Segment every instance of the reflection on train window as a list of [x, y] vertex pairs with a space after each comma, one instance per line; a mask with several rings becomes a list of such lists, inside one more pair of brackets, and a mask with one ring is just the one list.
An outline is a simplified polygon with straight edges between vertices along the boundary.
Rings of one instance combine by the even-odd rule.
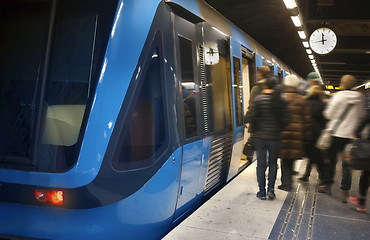
[[198, 94], [196, 87], [196, 83], [194, 82], [193, 59], [192, 42], [189, 40], [179, 36], [179, 40], [181, 68], [181, 74], [182, 82], [181, 82], [183, 98], [184, 116], [185, 131], [186, 139], [193, 137], [198, 136], [197, 121], [197, 112], [196, 105]]
[[236, 122], [236, 126], [240, 126], [243, 125], [243, 118], [242, 99], [242, 91], [241, 76], [240, 59], [236, 57], [233, 57], [234, 73], [234, 83], [233, 88], [234, 86], [235, 102], [235, 106]]
[[162, 63], [163, 58], [158, 48], [153, 47], [149, 52], [135, 90], [133, 94], [133, 98], [128, 109], [117, 144], [116, 150], [113, 156], [112, 163], [113, 167], [117, 170], [122, 171], [142, 168], [150, 166], [156, 162], [165, 150], [168, 144], [166, 139], [167, 131], [165, 124], [165, 101], [162, 78], [163, 79]]
[[210, 131], [214, 132], [232, 129], [232, 121], [231, 98], [231, 79], [230, 52], [229, 45], [228, 41], [223, 39], [218, 41], [217, 43], [209, 46], [215, 46], [218, 48], [213, 47], [211, 52], [207, 52], [207, 48], [205, 48], [205, 55], [207, 59], [207, 54], [211, 56], [217, 54], [219, 59], [216, 61], [210, 61], [210, 65], [206, 65], [207, 80], [206, 84], [207, 88], [207, 95], [208, 111], [210, 127]]
[[85, 114], [86, 106], [90, 104], [100, 72], [117, 4], [117, 0], [102, 2], [98, 0], [47, 0], [43, 1], [33, 0], [26, 1], [18, 0], [5, 0], [0, 2], [0, 27], [2, 34], [0, 41], [0, 58], [7, 60], [0, 63], [0, 143], [1, 167], [47, 172], [64, 172], [68, 170], [76, 163], [85, 125], [83, 121]]

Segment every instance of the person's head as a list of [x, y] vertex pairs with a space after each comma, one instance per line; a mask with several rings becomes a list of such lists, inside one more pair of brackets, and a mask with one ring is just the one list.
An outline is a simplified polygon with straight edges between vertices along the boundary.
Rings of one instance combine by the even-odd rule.
[[310, 97], [314, 95], [316, 95], [321, 99], [323, 100], [324, 98], [324, 94], [322, 89], [321, 86], [317, 85], [315, 85], [308, 89], [306, 97]]
[[310, 84], [312, 86], [316, 85], [320, 85], [320, 78], [317, 72], [311, 72], [307, 75], [306, 79]]
[[267, 89], [274, 89], [278, 83], [278, 81], [276, 77], [270, 77], [266, 79], [264, 83], [264, 88]]
[[285, 86], [297, 88], [299, 81], [299, 79], [294, 75], [290, 75], [286, 77], [285, 77], [283, 81], [283, 83]]
[[257, 68], [257, 78], [258, 80], [265, 79], [266, 79], [272, 76], [272, 74], [270, 68], [267, 66], [262, 66]]
[[356, 86], [356, 78], [354, 76], [350, 75], [344, 75], [341, 79], [341, 86], [345, 87], [343, 88], [346, 89], [350, 89]]

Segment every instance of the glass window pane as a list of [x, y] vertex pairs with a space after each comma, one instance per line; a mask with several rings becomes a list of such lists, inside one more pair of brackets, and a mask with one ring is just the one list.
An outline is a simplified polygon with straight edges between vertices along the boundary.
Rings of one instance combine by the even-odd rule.
[[34, 171], [57, 172], [64, 172], [71, 168], [77, 160], [79, 149], [79, 141], [83, 132], [82, 128], [86, 107], [92, 100], [92, 96], [100, 71], [118, 0], [113, 0], [102, 2], [98, 0], [40, 0], [5, 0], [0, 2], [0, 27], [2, 34], [0, 41], [0, 59], [7, 59], [0, 64], [0, 142], [5, 143], [0, 145], [0, 153], [4, 168], [13, 168], [28, 169]]
[[240, 126], [243, 125], [243, 119], [242, 100], [242, 93], [241, 86], [242, 88], [241, 79], [241, 74], [240, 63], [240, 59], [236, 57], [233, 57], [234, 71], [234, 88], [235, 106], [236, 122], [236, 126]]
[[181, 79], [182, 77], [181, 85], [182, 87], [184, 114], [185, 134], [187, 139], [193, 137], [198, 136], [197, 125], [197, 112], [196, 103], [198, 95], [198, 92], [196, 88], [196, 84], [194, 80], [193, 61], [193, 57], [192, 42], [182, 37], [179, 37], [180, 56], [181, 68]]
[[143, 73], [139, 80], [135, 91], [129, 108], [126, 114], [126, 118], [122, 128], [118, 142], [117, 150], [114, 154], [112, 164], [115, 169], [122, 171], [148, 167], [155, 163], [156, 161], [166, 148], [167, 144], [167, 131], [165, 125], [165, 99], [162, 84], [163, 75], [161, 70], [163, 58], [157, 48], [153, 48], [147, 57], [146, 66], [143, 66]]

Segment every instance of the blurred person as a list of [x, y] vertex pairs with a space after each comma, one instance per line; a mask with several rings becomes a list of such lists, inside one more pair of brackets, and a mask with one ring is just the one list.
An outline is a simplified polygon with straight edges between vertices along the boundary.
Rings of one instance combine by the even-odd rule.
[[[333, 129], [338, 124], [336, 131], [332, 133], [332, 142], [327, 152], [329, 160], [329, 163], [324, 166], [323, 184], [319, 186], [318, 191], [324, 193], [331, 194], [331, 186], [334, 182], [335, 171], [338, 157], [338, 153], [342, 152], [346, 144], [348, 144], [354, 135], [359, 123], [363, 118], [365, 113], [363, 108], [364, 104], [363, 96], [359, 92], [352, 90], [356, 85], [356, 80], [354, 76], [350, 75], [344, 75], [341, 79], [341, 85], [343, 89], [333, 95], [324, 111], [324, 117], [330, 121], [327, 124], [327, 129]], [[341, 183], [342, 195], [342, 201], [346, 202], [349, 195], [349, 191], [351, 187], [352, 177], [352, 171], [342, 162], [342, 179]], [[341, 116], [345, 117], [340, 121]]]
[[275, 199], [276, 197], [274, 190], [277, 172], [277, 160], [280, 148], [280, 135], [282, 130], [289, 122], [290, 117], [288, 105], [282, 97], [279, 90], [276, 86], [279, 81], [274, 77], [264, 80], [264, 89], [261, 95], [257, 96], [253, 101], [249, 112], [248, 113], [251, 120], [251, 126], [254, 136], [255, 146], [257, 154], [257, 178], [259, 189], [259, 191], [256, 196], [262, 200], [266, 200], [266, 177], [265, 173], [268, 165], [269, 169], [268, 176], [267, 197], [271, 200]]
[[288, 103], [291, 114], [291, 120], [287, 127], [282, 131], [281, 138], [281, 147], [279, 155], [281, 159], [281, 181], [282, 183], [278, 188], [285, 191], [290, 191], [292, 187], [293, 164], [295, 160], [306, 157], [305, 146], [311, 138], [311, 116], [310, 107], [307, 101], [303, 96], [299, 94], [297, 89], [299, 80], [295, 75], [289, 75], [284, 79], [283, 83], [286, 87], [283, 91], [284, 96]]
[[[360, 212], [366, 213], [366, 200], [368, 189], [370, 185], [370, 171], [362, 171], [359, 184], [359, 197], [349, 197], [348, 200], [348, 204], [355, 209]], [[366, 117], [359, 126], [356, 131], [356, 138], [360, 138], [361, 132], [366, 126], [370, 125], [370, 109], [367, 109], [367, 112]], [[367, 139], [369, 139], [370, 141], [370, 130], [368, 133]]]
[[[270, 78], [272, 75], [270, 68], [267, 66], [262, 66], [257, 68], [257, 84], [253, 86], [251, 91], [247, 113], [245, 115], [245, 126], [247, 129], [247, 123], [250, 123], [251, 120], [250, 120], [248, 112], [250, 111], [251, 104], [256, 97], [262, 93], [263, 89], [263, 85], [266, 79]], [[254, 137], [251, 128], [248, 128], [248, 132], [251, 134], [243, 149], [243, 154], [245, 154], [247, 159], [248, 160], [252, 160], [254, 148], [254, 143], [253, 139]]]
[[308, 182], [313, 163], [316, 164], [319, 175], [320, 180], [322, 180], [322, 175], [324, 167], [324, 158], [323, 154], [320, 149], [316, 148], [316, 142], [320, 135], [323, 128], [325, 128], [326, 120], [323, 115], [324, 110], [326, 105], [324, 101], [325, 96], [322, 89], [320, 85], [315, 85], [310, 88], [307, 93], [306, 98], [309, 103], [311, 111], [312, 127], [311, 132], [312, 130], [312, 139], [308, 143], [306, 147], [306, 154], [308, 158], [308, 162], [307, 163], [305, 172], [303, 176], [298, 180]]
[[301, 80], [298, 85], [298, 91], [301, 95], [305, 96], [306, 95], [308, 90], [313, 86], [320, 85], [320, 80], [321, 80], [317, 72], [311, 72], [307, 75], [306, 79]]

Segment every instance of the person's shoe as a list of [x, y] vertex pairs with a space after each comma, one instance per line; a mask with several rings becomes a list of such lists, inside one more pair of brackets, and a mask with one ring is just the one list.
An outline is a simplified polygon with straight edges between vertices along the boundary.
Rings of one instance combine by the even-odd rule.
[[318, 188], [318, 192], [320, 193], [324, 193], [330, 195], [331, 195], [331, 187], [328, 185], [319, 185]]
[[258, 198], [262, 200], [266, 200], [267, 198], [266, 197], [266, 193], [262, 192], [258, 192], [256, 195], [257, 197]]
[[347, 203], [347, 199], [349, 196], [349, 190], [343, 190], [342, 188], [342, 196], [341, 194], [342, 198], [342, 202], [344, 203]]
[[283, 190], [289, 192], [291, 189], [291, 187], [283, 185], [279, 185], [278, 188], [278, 189]]
[[366, 204], [361, 205], [359, 202], [359, 198], [357, 197], [348, 197], [347, 200], [349, 206], [355, 209], [359, 212], [366, 213]]
[[304, 182], [308, 182], [309, 180], [307, 176], [303, 176], [303, 177], [298, 178], [298, 180]]
[[268, 191], [267, 194], [268, 200], [272, 200], [276, 199], [276, 193], [275, 195], [274, 191]]

